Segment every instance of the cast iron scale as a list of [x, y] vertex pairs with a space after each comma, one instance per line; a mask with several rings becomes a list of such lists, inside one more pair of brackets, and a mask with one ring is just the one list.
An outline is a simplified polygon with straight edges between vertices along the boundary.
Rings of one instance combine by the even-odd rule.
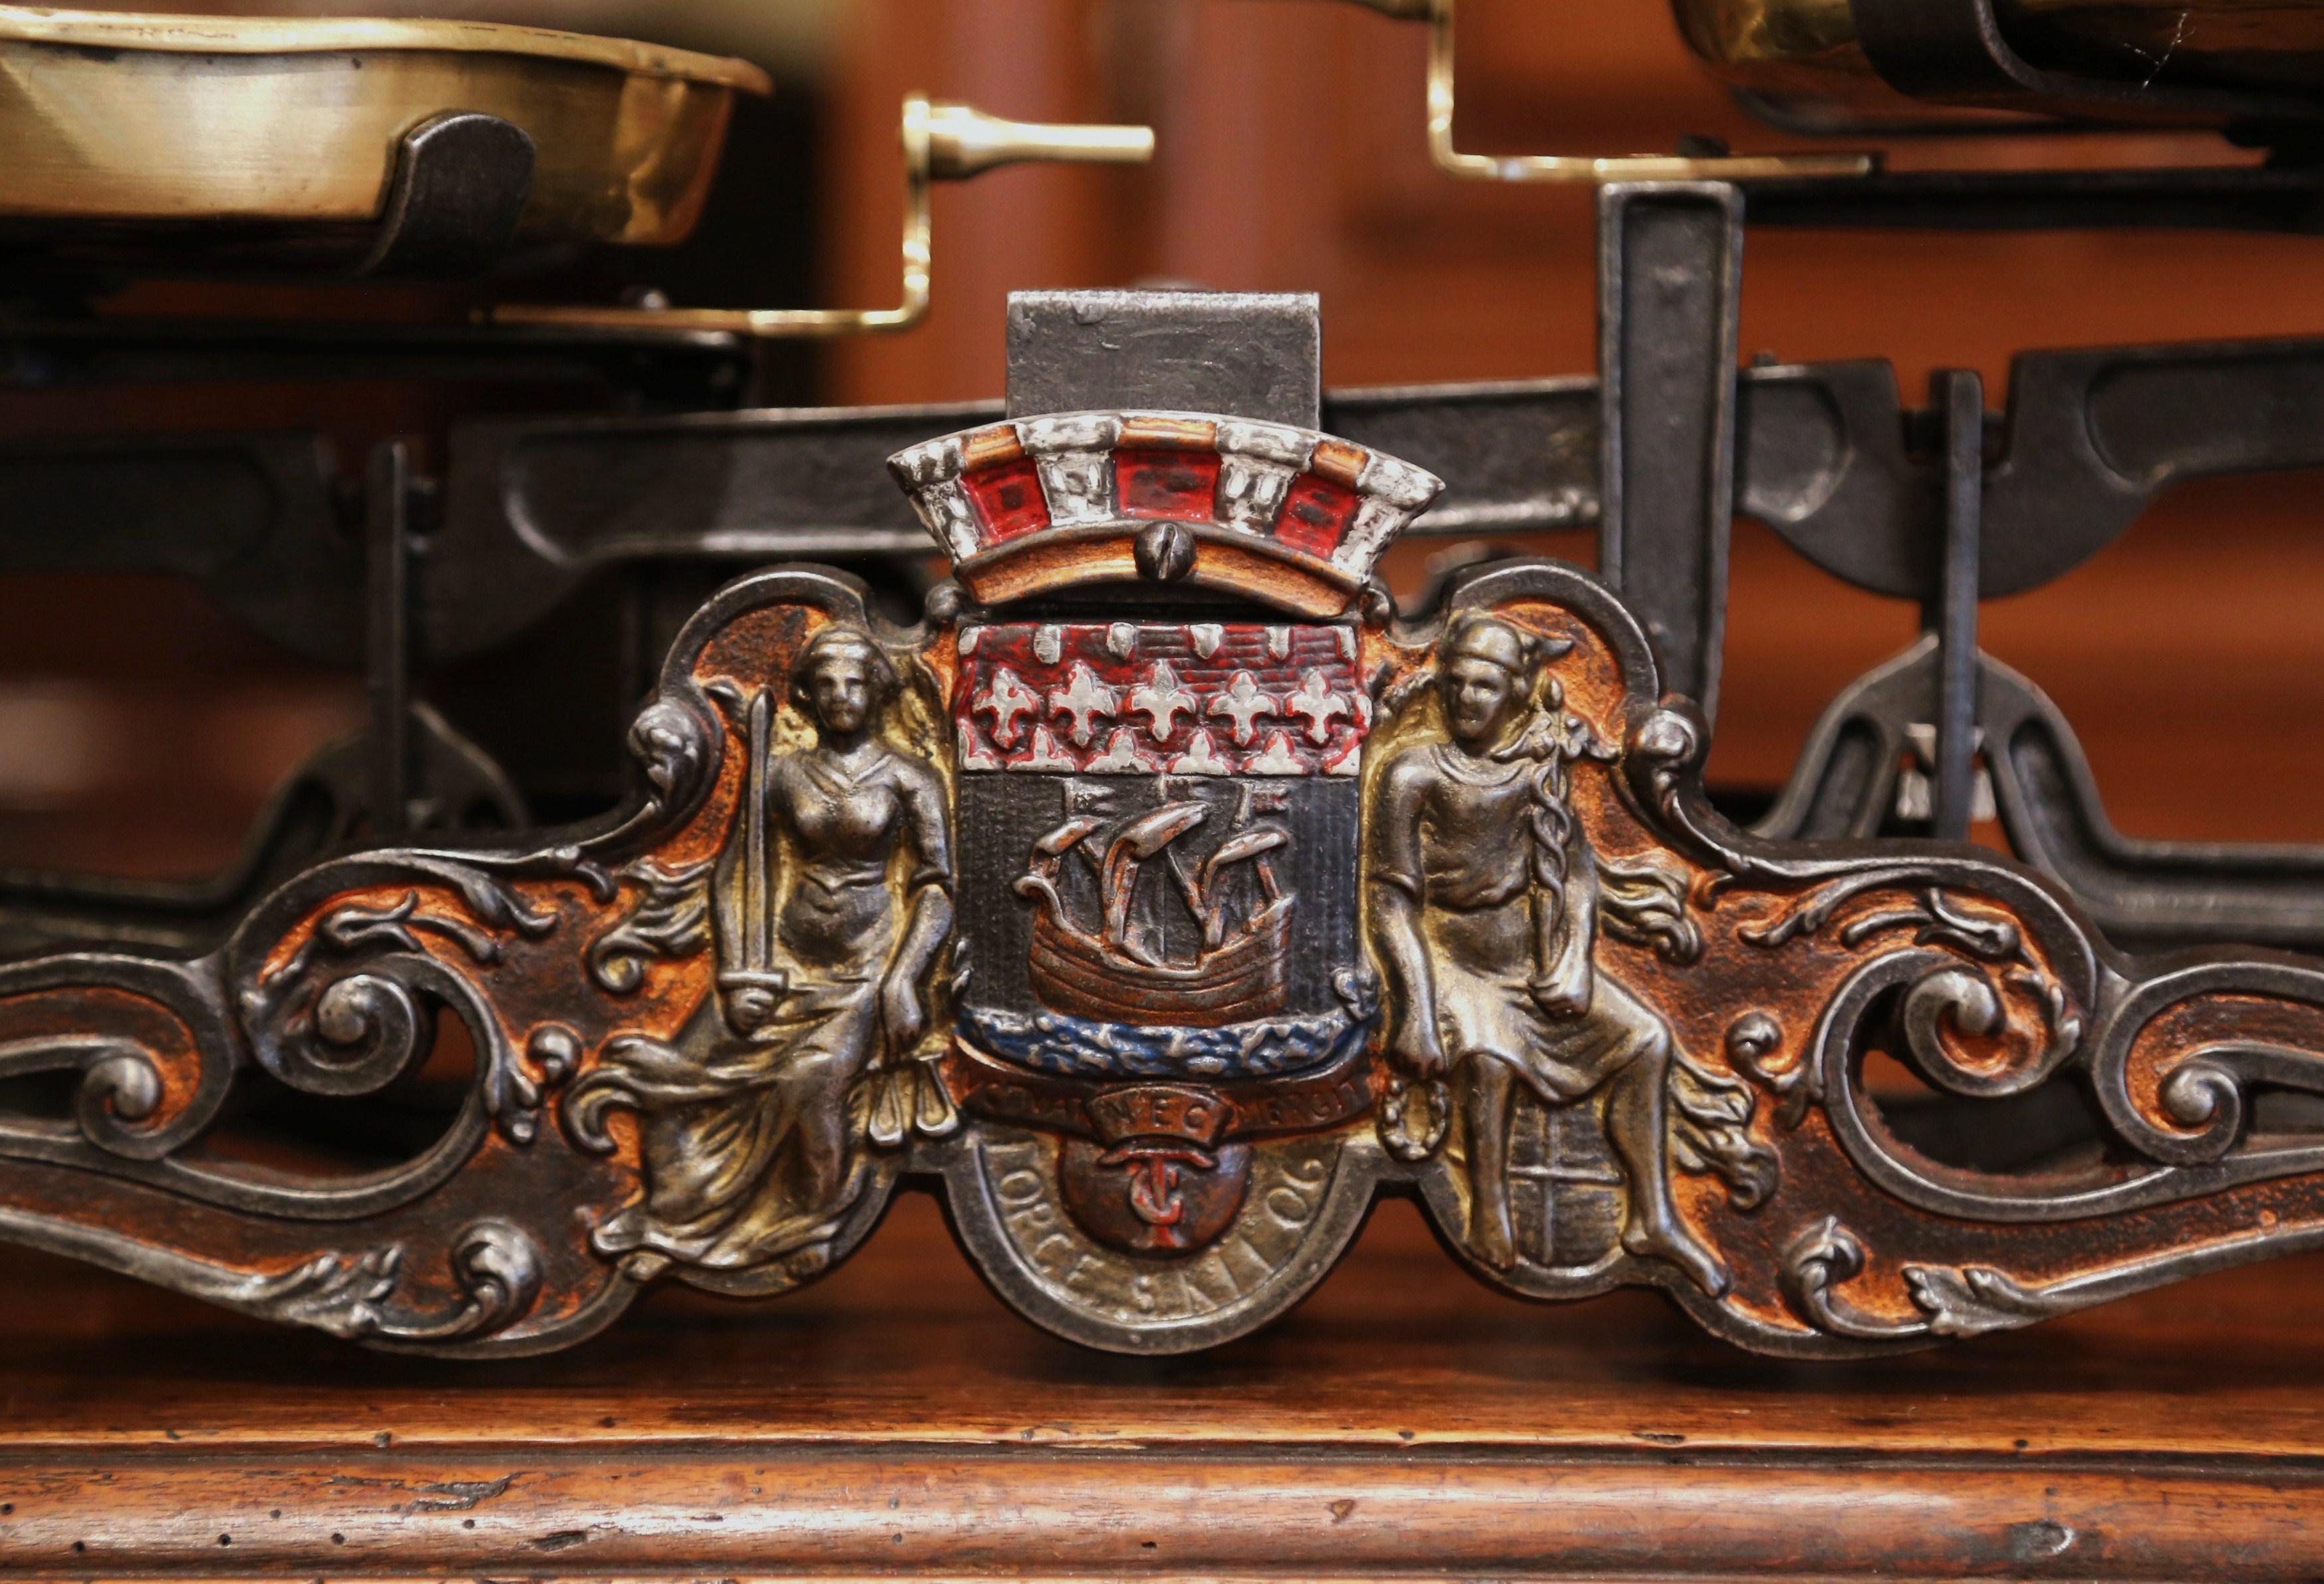
[[[636, 791], [618, 812], [577, 829], [330, 851], [310, 836], [208, 898], [14, 876], [0, 984], [0, 1073], [66, 1075], [55, 1110], [0, 1116], [0, 1233], [251, 1312], [389, 1348], [505, 1354], [576, 1341], [657, 1279], [775, 1296], [844, 1260], [901, 1185], [935, 1186], [968, 1254], [1007, 1302], [1065, 1337], [1125, 1353], [1206, 1348], [1278, 1315], [1326, 1273], [1379, 1192], [1414, 1194], [1479, 1276], [1544, 1299], [1656, 1284], [1720, 1336], [1775, 1353], [1853, 1354], [2007, 1328], [2320, 1240], [2324, 1146], [2275, 1098], [2324, 1090], [2324, 963], [2248, 947], [2324, 943], [2324, 855], [2133, 844], [2112, 832], [2055, 707], [1976, 651], [1976, 603], [2070, 570], [2176, 477], [2315, 463], [2324, 353], [2308, 342], [2025, 354], [1997, 452], [1974, 375], [1941, 375], [1928, 413], [1905, 413], [1884, 364], [1735, 367], [1743, 184], [1683, 180], [1602, 186], [1600, 378], [1324, 394], [1313, 300], [1157, 293], [1024, 294], [1011, 302], [1008, 405], [497, 422], [455, 431], [422, 559], [401, 449], [374, 459], [364, 569], [337, 555], [311, 460], [254, 437], [9, 454], [15, 565], [32, 564], [77, 467], [194, 481], [198, 504], [75, 519], [106, 556], [184, 555], [182, 517], [218, 537], [210, 586], [263, 632], [331, 660], [359, 630], [380, 712], [362, 790], [394, 829], [416, 767], [504, 787], [482, 753], [418, 754], [413, 653], [439, 662], [524, 630], [593, 568], [637, 560], [946, 556], [953, 572], [901, 627], [846, 573], [785, 564], [728, 583], [678, 631], [629, 736]], [[1721, 817], [1698, 779], [1716, 700], [1729, 519], [1762, 517], [1821, 567], [1925, 607], [1929, 635], [1836, 700], [1784, 795], [1754, 830]], [[393, 1166], [289, 1172], [202, 1148], [233, 1098], [265, 1085], [358, 1106], [424, 1065], [446, 1017], [475, 1050], [474, 1082], [442, 1131]], [[2004, 1138], [2042, 1097], [2079, 1096], [2084, 1136], [2042, 1161], [1940, 1162], [1863, 1085], [1876, 1048]], [[1489, 560], [1399, 614], [1372, 569], [1401, 533], [1483, 534], [1596, 523], [1600, 574], [1543, 560]], [[201, 490], [202, 468], [257, 467], [286, 486], [256, 518]], [[1888, 837], [1907, 751], [1926, 758], [1932, 840]], [[1960, 845], [1981, 763], [2019, 864]]]

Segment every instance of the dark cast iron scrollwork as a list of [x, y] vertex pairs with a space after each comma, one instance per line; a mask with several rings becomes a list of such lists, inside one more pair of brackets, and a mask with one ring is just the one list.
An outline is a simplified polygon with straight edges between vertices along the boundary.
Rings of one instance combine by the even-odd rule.
[[[509, 1354], [574, 1342], [664, 1276], [735, 1294], [781, 1293], [844, 1261], [904, 1183], [943, 1191], [963, 1245], [1005, 1301], [1084, 1344], [1149, 1354], [1209, 1347], [1269, 1321], [1323, 1278], [1379, 1192], [1414, 1193], [1481, 1279], [1542, 1299], [1655, 1284], [1722, 1337], [1779, 1354], [1849, 1355], [2015, 1327], [2203, 1271], [2324, 1243], [2324, 1141], [2276, 1097], [2324, 1091], [2324, 964], [2259, 950], [2125, 958], [2049, 882], [1980, 848], [1918, 841], [1777, 841], [1729, 825], [1702, 796], [1703, 719], [1664, 687], [1641, 623], [1591, 575], [1554, 561], [1510, 562], [1457, 579], [1426, 624], [1397, 623], [1371, 564], [1435, 491], [1422, 471], [1314, 431], [1195, 413], [1092, 412], [1020, 419], [913, 447], [893, 468], [957, 570], [917, 630], [890, 628], [841, 574], [785, 567], [730, 584], [682, 632], [631, 735], [640, 792], [604, 822], [521, 843], [392, 848], [325, 862], [272, 892], [206, 956], [80, 951], [0, 965], [0, 1237], [77, 1256], [233, 1308], [384, 1348]], [[1967, 1118], [2063, 1092], [2088, 1115], [2087, 1136], [2052, 1158], [1996, 1165], [1911, 1125], [1900, 1084]], [[336, 1153], [337, 1122], [455, 1077], [459, 1097], [393, 1147]], [[245, 1132], [252, 1113], [289, 1117], [290, 1137]]]

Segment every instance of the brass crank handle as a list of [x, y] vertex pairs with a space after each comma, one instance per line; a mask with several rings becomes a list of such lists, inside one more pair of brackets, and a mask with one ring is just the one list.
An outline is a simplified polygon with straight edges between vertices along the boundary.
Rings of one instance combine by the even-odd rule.
[[1125, 164], [1146, 163], [1154, 153], [1154, 133], [1146, 126], [1028, 123], [995, 116], [962, 103], [934, 102], [916, 92], [903, 103], [900, 132], [906, 165], [901, 302], [888, 309], [703, 309], [604, 305], [503, 305], [488, 310], [493, 322], [593, 328], [737, 333], [762, 338], [817, 338], [908, 329], [925, 316], [930, 300], [932, 259], [929, 190], [932, 182], [966, 180], [1001, 165], [1030, 162]]
[[1877, 172], [1877, 155], [1861, 153], [1775, 155], [1489, 155], [1461, 151], [1454, 144], [1455, 72], [1454, 0], [1352, 0], [1395, 20], [1426, 21], [1430, 31], [1426, 74], [1427, 136], [1432, 160], [1442, 171], [1468, 180], [1528, 182], [1585, 182], [1705, 181], [1784, 178], [1862, 178]]

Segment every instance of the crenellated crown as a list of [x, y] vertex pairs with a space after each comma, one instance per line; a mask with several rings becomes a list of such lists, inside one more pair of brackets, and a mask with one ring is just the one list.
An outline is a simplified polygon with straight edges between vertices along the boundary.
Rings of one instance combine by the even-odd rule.
[[1431, 473], [1330, 435], [1275, 423], [1187, 413], [1087, 412], [1028, 418], [943, 436], [897, 453], [888, 464], [971, 595], [990, 604], [1078, 582], [1148, 578], [1225, 588], [1316, 616], [1338, 615], [1367, 580], [1380, 552], [1443, 488]]

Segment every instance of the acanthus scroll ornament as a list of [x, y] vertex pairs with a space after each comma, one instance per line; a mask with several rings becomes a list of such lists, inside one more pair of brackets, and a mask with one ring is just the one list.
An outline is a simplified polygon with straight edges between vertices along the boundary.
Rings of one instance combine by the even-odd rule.
[[[560, 1347], [590, 1334], [662, 1276], [742, 1295], [782, 1293], [848, 1257], [907, 1180], [937, 1186], [968, 1255], [1029, 1319], [1088, 1346], [1148, 1354], [1211, 1347], [1269, 1321], [1323, 1277], [1380, 1191], [1414, 1192], [1480, 1278], [1543, 1299], [1646, 1283], [1739, 1344], [1810, 1357], [1912, 1347], [2022, 1325], [2198, 1272], [2324, 1243], [2324, 1135], [2279, 1125], [2277, 1094], [2324, 1091], [2324, 964], [2255, 952], [2137, 960], [2116, 955], [2042, 879], [1977, 849], [1914, 843], [1775, 844], [1733, 828], [1702, 796], [1703, 722], [1662, 689], [1639, 623], [1589, 574], [1553, 561], [1506, 562], [1458, 579], [1430, 625], [1396, 624], [1372, 563], [1436, 488], [1418, 469], [1313, 431], [1204, 413], [1109, 411], [996, 424], [913, 449], [893, 468], [958, 570], [918, 630], [889, 628], [838, 574], [777, 568], [729, 585], [687, 624], [630, 736], [639, 792], [619, 815], [541, 844], [362, 852], [319, 866], [265, 900], [216, 953], [186, 962], [90, 951], [0, 966], [0, 1079], [46, 1074], [0, 1106], [0, 1237], [70, 1254], [232, 1307], [378, 1346], [482, 1355]], [[230, 1094], [274, 1089], [327, 1142], [337, 1117], [442, 1080], [466, 1062], [461, 1098], [379, 1159], [301, 1174], [237, 1159]], [[2081, 1105], [2080, 1147], [2021, 1161], [1978, 1122], [2037, 1094]], [[1925, 1090], [1915, 1111], [1867, 1073], [1891, 1057]]]

